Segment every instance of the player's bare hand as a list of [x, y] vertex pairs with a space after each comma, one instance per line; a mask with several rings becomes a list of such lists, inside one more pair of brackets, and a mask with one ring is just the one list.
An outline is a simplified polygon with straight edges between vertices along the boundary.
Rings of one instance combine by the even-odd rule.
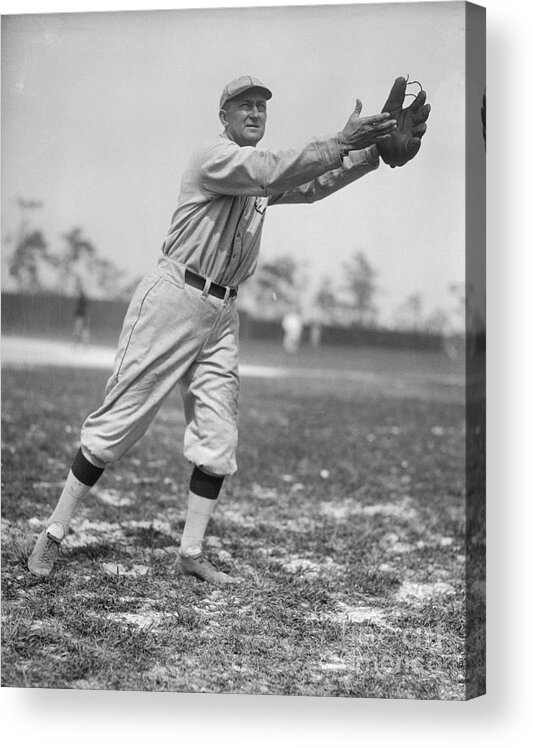
[[389, 139], [396, 126], [396, 121], [386, 112], [366, 117], [360, 117], [362, 106], [362, 102], [357, 98], [355, 110], [351, 115], [343, 129], [339, 134], [339, 139], [342, 147], [348, 150], [359, 150], [370, 146], [378, 142]]

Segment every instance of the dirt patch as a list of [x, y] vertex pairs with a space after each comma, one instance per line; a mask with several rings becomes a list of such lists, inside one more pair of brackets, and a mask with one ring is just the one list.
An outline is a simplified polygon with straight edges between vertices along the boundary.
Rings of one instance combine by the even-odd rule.
[[424, 602], [434, 598], [455, 594], [455, 589], [449, 584], [444, 582], [426, 583], [420, 583], [409, 581], [404, 581], [396, 594], [396, 599], [403, 601], [415, 601]]
[[321, 513], [336, 520], [342, 520], [352, 516], [368, 516], [370, 517], [379, 516], [403, 519], [407, 521], [413, 521], [418, 518], [418, 514], [409, 497], [404, 497], [396, 503], [386, 502], [381, 504], [365, 505], [356, 501], [352, 498], [347, 498], [339, 502], [332, 503], [328, 502], [321, 502], [320, 507]]
[[114, 562], [109, 562], [107, 563], [102, 563], [101, 565], [104, 571], [110, 576], [139, 577], [145, 576], [149, 570], [149, 566], [138, 564], [128, 567], [123, 564]]
[[387, 619], [386, 611], [378, 607], [364, 606], [353, 606], [341, 602], [338, 603], [336, 612], [332, 615], [332, 619], [341, 622], [364, 624], [374, 624], [381, 627], [390, 628]]
[[111, 506], [120, 507], [131, 506], [133, 502], [131, 498], [123, 495], [118, 491], [111, 489], [102, 489], [95, 491], [95, 497], [102, 502]]
[[148, 610], [143, 612], [133, 613], [127, 613], [107, 614], [106, 619], [118, 622], [123, 621], [129, 624], [135, 625], [141, 628], [156, 626], [165, 620], [169, 616], [161, 612]]
[[336, 562], [330, 557], [326, 557], [319, 562], [315, 560], [295, 555], [292, 555], [278, 561], [284, 570], [294, 574], [297, 573], [307, 577], [316, 577], [324, 575], [339, 574], [344, 573], [344, 567]]

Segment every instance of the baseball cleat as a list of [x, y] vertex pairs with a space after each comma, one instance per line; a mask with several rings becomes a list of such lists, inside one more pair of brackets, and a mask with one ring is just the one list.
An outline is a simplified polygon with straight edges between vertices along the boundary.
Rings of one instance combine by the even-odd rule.
[[238, 584], [241, 580], [231, 576], [223, 572], [217, 571], [214, 566], [210, 563], [202, 553], [195, 555], [187, 555], [180, 553], [178, 557], [178, 563], [180, 568], [185, 574], [194, 576], [204, 581], [222, 585], [229, 584]]
[[37, 540], [33, 551], [28, 561], [28, 568], [32, 574], [41, 577], [48, 577], [52, 571], [56, 559], [59, 551], [60, 545], [65, 536], [65, 531], [63, 525], [58, 522], [54, 522], [49, 527], [42, 531]]

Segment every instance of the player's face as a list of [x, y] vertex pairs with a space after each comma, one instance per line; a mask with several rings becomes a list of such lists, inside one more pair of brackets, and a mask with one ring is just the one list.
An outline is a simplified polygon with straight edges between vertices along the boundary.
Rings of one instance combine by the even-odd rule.
[[241, 146], [251, 146], [255, 147], [264, 135], [266, 123], [266, 100], [262, 94], [256, 90], [251, 89], [226, 103], [226, 108], [220, 111], [220, 119], [229, 138]]

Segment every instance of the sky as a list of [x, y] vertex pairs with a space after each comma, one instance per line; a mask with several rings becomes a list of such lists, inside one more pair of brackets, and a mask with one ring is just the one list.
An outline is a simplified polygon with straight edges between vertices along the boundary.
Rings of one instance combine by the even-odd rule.
[[[343, 264], [357, 251], [363, 251], [378, 274], [380, 320], [387, 323], [410, 294], [421, 293], [424, 313], [455, 306], [449, 284], [464, 282], [465, 269], [465, 134], [464, 3], [440, 3], [232, 8], [25, 15], [2, 18], [2, 284], [6, 285], [7, 238], [21, 222], [16, 197], [43, 201], [43, 208], [31, 218], [44, 231], [52, 249], [62, 247], [61, 234], [79, 225], [101, 253], [136, 277], [150, 271], [156, 263], [176, 202], [182, 172], [195, 146], [219, 134], [218, 101], [223, 86], [237, 74], [254, 74], [273, 90], [263, 148], [301, 146], [316, 136], [340, 131], [360, 97], [364, 116], [380, 111], [393, 81], [399, 74], [422, 81], [433, 109], [418, 158], [402, 169], [381, 168], [315, 205], [272, 206], [266, 217], [261, 254], [263, 261], [289, 254], [306, 266], [310, 292], [328, 275], [336, 286], [343, 282]], [[482, 138], [473, 147], [483, 150]]]

